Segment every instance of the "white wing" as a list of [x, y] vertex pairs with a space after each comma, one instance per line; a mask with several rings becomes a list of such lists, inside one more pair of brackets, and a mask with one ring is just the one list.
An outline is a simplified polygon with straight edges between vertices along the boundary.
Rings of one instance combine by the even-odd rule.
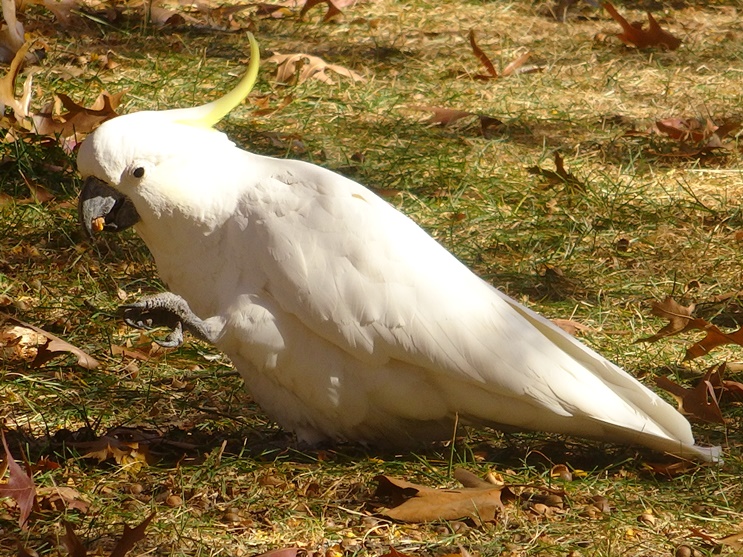
[[266, 293], [286, 312], [296, 317], [307, 328], [357, 360], [366, 369], [382, 368], [395, 360], [421, 369], [445, 394], [451, 413], [489, 423], [641, 443], [670, 451], [697, 452], [688, 422], [679, 413], [630, 376], [547, 321], [482, 281], [409, 219], [364, 187], [322, 168], [296, 161], [282, 161], [249, 155], [264, 179], [245, 196], [250, 218], [260, 226], [250, 228], [268, 255], [256, 262], [267, 278]]

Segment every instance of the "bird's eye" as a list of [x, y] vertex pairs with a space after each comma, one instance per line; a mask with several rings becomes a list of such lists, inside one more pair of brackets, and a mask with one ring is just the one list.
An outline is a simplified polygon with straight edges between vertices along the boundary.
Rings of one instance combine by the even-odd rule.
[[143, 177], [145, 173], [145, 169], [142, 167], [138, 167], [134, 169], [132, 173], [135, 178], [139, 178]]

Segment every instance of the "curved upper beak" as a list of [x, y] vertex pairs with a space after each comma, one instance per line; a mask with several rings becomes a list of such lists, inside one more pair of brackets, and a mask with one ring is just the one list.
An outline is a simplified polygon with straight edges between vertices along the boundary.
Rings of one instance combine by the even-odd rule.
[[78, 205], [78, 215], [79, 221], [87, 236], [92, 238], [94, 234], [103, 230], [117, 232], [135, 225], [141, 219], [130, 199], [99, 179], [91, 176], [86, 179], [79, 196]]

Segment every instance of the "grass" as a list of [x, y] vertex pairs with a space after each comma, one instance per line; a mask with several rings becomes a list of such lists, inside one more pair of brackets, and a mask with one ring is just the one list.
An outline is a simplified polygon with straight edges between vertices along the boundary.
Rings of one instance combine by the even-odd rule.
[[[671, 375], [688, 384], [713, 362], [740, 360], [740, 348], [722, 349], [699, 362], [680, 364], [688, 338], [649, 345], [631, 343], [663, 325], [649, 314], [647, 302], [670, 294], [698, 301], [740, 289], [741, 153], [734, 139], [729, 149], [697, 160], [658, 156], [657, 150], [676, 148], [657, 136], [626, 136], [626, 129], [646, 130], [657, 119], [675, 117], [741, 118], [742, 24], [736, 14], [741, 2], [678, 2], [655, 17], [685, 43], [677, 52], [625, 48], [613, 35], [618, 27], [600, 10], [557, 23], [532, 2], [400, 2], [380, 0], [346, 8], [342, 23], [323, 23], [318, 7], [305, 20], [249, 18], [250, 10], [235, 17], [255, 33], [264, 52], [308, 52], [366, 75], [365, 82], [276, 84], [274, 67], [264, 63], [257, 91], [275, 112], [257, 115], [254, 101], [237, 108], [221, 127], [241, 146], [267, 155], [300, 157], [336, 170], [384, 193], [479, 274], [548, 317], [572, 318], [592, 328], [582, 339], [651, 386], [655, 375]], [[380, 556], [391, 546], [412, 555], [444, 555], [464, 547], [476, 555], [671, 555], [684, 543], [707, 555], [717, 549], [692, 533], [696, 528], [719, 538], [740, 531], [741, 409], [733, 403], [723, 408], [728, 427], [694, 425], [698, 441], [725, 445], [725, 466], [696, 468], [670, 480], [643, 467], [658, 456], [630, 449], [537, 434], [469, 433], [454, 445], [416, 454], [379, 454], [352, 446], [303, 453], [254, 406], [226, 360], [209, 347], [192, 341], [176, 352], [135, 364], [111, 353], [110, 346], [143, 340], [115, 315], [119, 303], [162, 288], [145, 247], [133, 233], [88, 244], [78, 228], [74, 203], [79, 184], [72, 158], [53, 145], [33, 140], [4, 144], [0, 172], [0, 300], [4, 310], [60, 336], [95, 355], [104, 365], [88, 372], [63, 357], [35, 370], [24, 360], [8, 359], [0, 370], [0, 416], [14, 446], [20, 443], [32, 463], [44, 454], [61, 466], [36, 472], [37, 486], [73, 486], [90, 504], [89, 512], [41, 508], [24, 532], [17, 528], [17, 509], [0, 499], [0, 551], [14, 553], [16, 539], [41, 555], [61, 555], [62, 519], [71, 521], [93, 551], [111, 550], [125, 523], [134, 526], [155, 509], [158, 514], [132, 555], [194, 556], [247, 555], [296, 544], [317, 555]], [[245, 35], [187, 26], [158, 28], [144, 25], [138, 10], [124, 11], [120, 19], [62, 31], [42, 8], [29, 7], [24, 17], [28, 32], [45, 37], [46, 58], [35, 73], [37, 110], [57, 90], [88, 104], [103, 90], [127, 90], [121, 112], [200, 104], [228, 88], [242, 71], [248, 51]], [[526, 503], [510, 504], [495, 524], [394, 524], [367, 511], [377, 473], [436, 486], [454, 485], [450, 470], [457, 465], [481, 474], [494, 470], [512, 484], [557, 484], [567, 491], [564, 508], [547, 516]], [[160, 442], [148, 444], [153, 463], [142, 468], [86, 459], [75, 444], [123, 426], [156, 433]], [[479, 45], [500, 68], [528, 48], [545, 70], [482, 83], [467, 76], [483, 72], [469, 47], [466, 33], [475, 28]], [[506, 124], [494, 137], [483, 138], [476, 125], [428, 126], [414, 105], [444, 106], [492, 115]], [[555, 150], [586, 188], [549, 187], [527, 167], [552, 169]], [[585, 472], [569, 483], [550, 478], [549, 469], [560, 462]], [[28, 202], [27, 180], [51, 191], [56, 200], [42, 204]], [[644, 19], [641, 3], [624, 2], [616, 6], [631, 19]], [[592, 496], [607, 497], [612, 511], [597, 513]], [[282, 144], [271, 140], [271, 132], [295, 139]], [[103, 55], [119, 64], [108, 70]]]

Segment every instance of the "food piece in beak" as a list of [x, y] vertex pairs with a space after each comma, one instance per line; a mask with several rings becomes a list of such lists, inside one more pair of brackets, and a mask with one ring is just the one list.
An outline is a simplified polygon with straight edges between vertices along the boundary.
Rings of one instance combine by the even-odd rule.
[[78, 215], [80, 223], [88, 236], [92, 238], [94, 234], [104, 230], [118, 232], [135, 225], [141, 219], [130, 199], [99, 179], [91, 176], [87, 178], [80, 193], [78, 205]]

